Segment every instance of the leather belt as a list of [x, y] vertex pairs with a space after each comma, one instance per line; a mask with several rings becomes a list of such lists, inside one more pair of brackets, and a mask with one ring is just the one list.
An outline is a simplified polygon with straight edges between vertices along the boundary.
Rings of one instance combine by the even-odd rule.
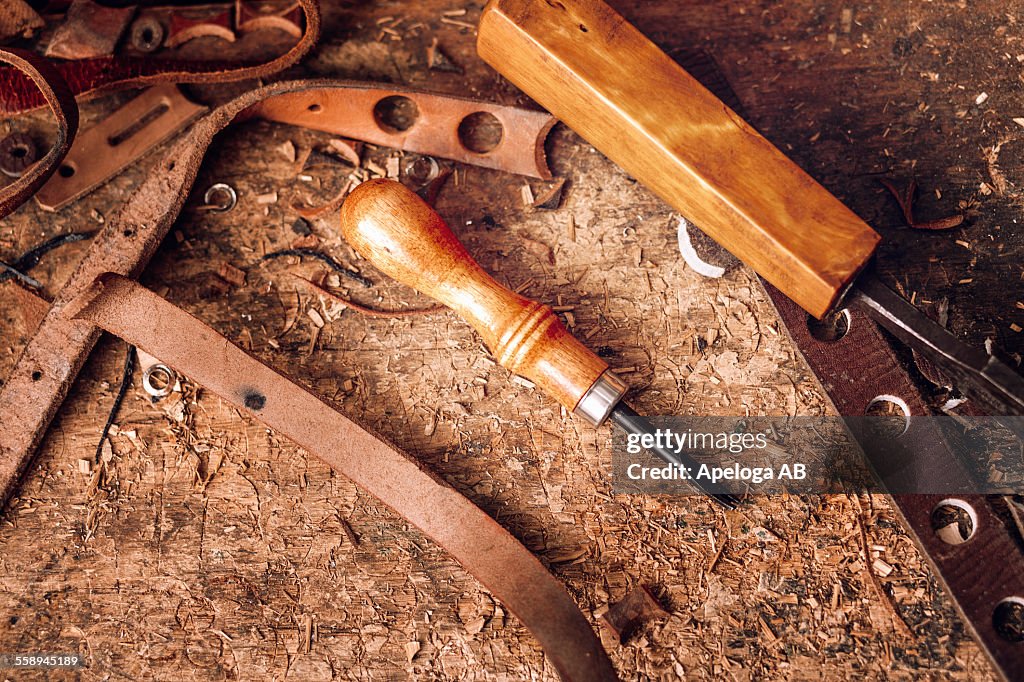
[[445, 549], [526, 625], [538, 640], [563, 679], [585, 682], [618, 679], [595, 633], [562, 586], [524, 546], [473, 503], [387, 441], [357, 425], [311, 393], [249, 355], [197, 319], [133, 281], [119, 275], [102, 276], [63, 312], [80, 320], [67, 322], [87, 333], [95, 324], [146, 351], [274, 430], [285, 435], [393, 509]]

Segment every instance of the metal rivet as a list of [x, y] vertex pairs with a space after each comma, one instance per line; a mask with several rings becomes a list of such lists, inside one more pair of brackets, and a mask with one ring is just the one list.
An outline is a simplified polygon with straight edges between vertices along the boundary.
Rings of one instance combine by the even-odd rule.
[[[237, 193], [233, 187], [225, 183], [217, 183], [208, 188], [204, 196], [205, 209], [214, 212], [226, 212], [232, 210], [237, 204]], [[214, 199], [219, 195], [228, 197], [226, 202], [214, 203]]]
[[34, 141], [29, 135], [22, 133], [12, 133], [0, 141], [0, 171], [11, 177], [20, 177], [28, 167], [32, 166], [38, 159], [38, 151]]
[[440, 175], [440, 166], [434, 157], [422, 156], [417, 158], [407, 167], [405, 175], [407, 180], [417, 188], [424, 187], [435, 179]]
[[133, 47], [141, 52], [148, 53], [155, 51], [162, 45], [165, 37], [165, 32], [163, 26], [154, 17], [142, 17], [133, 23], [130, 33], [130, 40]]
[[[164, 398], [172, 392], [177, 380], [177, 376], [174, 371], [165, 365], [159, 364], [148, 366], [143, 372], [142, 383], [143, 387], [147, 394], [156, 399]], [[154, 377], [159, 384], [154, 384]]]

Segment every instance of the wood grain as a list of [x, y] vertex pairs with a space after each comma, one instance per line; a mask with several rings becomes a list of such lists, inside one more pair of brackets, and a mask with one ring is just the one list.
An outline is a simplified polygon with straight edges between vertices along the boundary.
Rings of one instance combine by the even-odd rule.
[[601, 0], [492, 0], [483, 12], [477, 45], [481, 57], [543, 106], [809, 312], [819, 318], [828, 312], [872, 255], [881, 237]]
[[400, 183], [389, 180], [371, 180], [354, 189], [341, 208], [341, 227], [346, 240], [364, 257], [389, 276], [429, 296], [451, 308], [477, 331], [502, 366], [534, 383], [571, 412], [609, 365], [573, 337], [551, 308], [521, 296], [497, 283], [470, 255], [440, 216], [419, 197]]

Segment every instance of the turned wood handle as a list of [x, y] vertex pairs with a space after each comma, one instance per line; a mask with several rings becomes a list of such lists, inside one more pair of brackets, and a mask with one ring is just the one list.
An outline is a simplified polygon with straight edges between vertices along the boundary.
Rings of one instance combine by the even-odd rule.
[[880, 236], [601, 0], [491, 0], [482, 14], [478, 34], [478, 52], [485, 61], [814, 316], [822, 317], [831, 309], [875, 251]]
[[431, 297], [452, 309], [476, 330], [502, 366], [534, 383], [571, 411], [575, 411], [581, 400], [608, 368], [607, 364], [573, 337], [550, 308], [519, 295], [500, 285], [477, 264], [440, 216], [414, 193], [398, 182], [387, 180], [373, 180], [359, 185], [346, 199], [341, 209], [341, 226], [345, 238], [354, 249], [385, 274]]

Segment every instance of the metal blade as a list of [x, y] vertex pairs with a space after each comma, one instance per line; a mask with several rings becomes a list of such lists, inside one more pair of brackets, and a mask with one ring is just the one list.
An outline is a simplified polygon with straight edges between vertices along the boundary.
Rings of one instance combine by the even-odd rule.
[[[620, 427], [628, 434], [653, 434], [655, 430], [654, 426], [644, 417], [640, 415], [624, 402], [620, 401], [613, 409], [609, 416], [610, 421]], [[658, 447], [653, 447], [648, 450], [667, 463], [695, 470], [699, 467], [697, 462], [685, 454]], [[740, 499], [730, 494], [721, 494], [705, 489], [697, 479], [690, 479], [690, 484], [722, 506], [728, 509], [734, 509], [739, 505]]]
[[866, 273], [857, 280], [855, 288], [851, 292], [851, 302], [858, 304], [884, 328], [899, 339], [938, 364], [965, 394], [976, 400], [995, 416], [1024, 416], [1024, 379], [1002, 361], [979, 348], [967, 345], [886, 286], [871, 273]]

